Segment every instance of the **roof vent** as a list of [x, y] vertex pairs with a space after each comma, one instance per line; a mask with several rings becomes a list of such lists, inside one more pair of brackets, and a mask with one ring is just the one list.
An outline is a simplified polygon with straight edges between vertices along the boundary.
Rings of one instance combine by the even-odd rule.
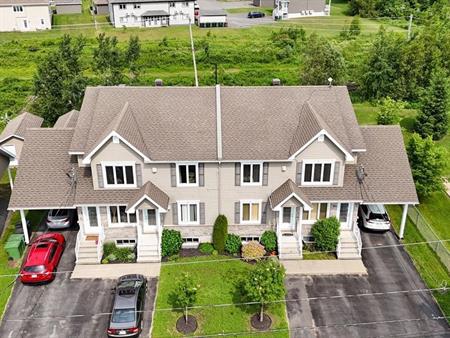
[[281, 86], [281, 80], [279, 78], [276, 78], [272, 79], [272, 86]]
[[161, 79], [156, 79], [154, 82], [155, 87], [162, 87], [163, 85], [163, 80]]

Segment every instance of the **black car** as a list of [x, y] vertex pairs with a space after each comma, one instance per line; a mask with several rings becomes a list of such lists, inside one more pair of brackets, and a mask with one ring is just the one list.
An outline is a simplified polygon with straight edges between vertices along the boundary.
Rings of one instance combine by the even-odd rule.
[[147, 282], [144, 276], [137, 274], [123, 275], [118, 279], [118, 283], [115, 289], [115, 296], [113, 308], [111, 312], [110, 323], [107, 332], [108, 337], [138, 337], [141, 332], [143, 314], [147, 286]]
[[265, 17], [265, 13], [261, 12], [253, 11], [255, 12], [249, 12], [247, 17], [250, 18], [260, 18]]

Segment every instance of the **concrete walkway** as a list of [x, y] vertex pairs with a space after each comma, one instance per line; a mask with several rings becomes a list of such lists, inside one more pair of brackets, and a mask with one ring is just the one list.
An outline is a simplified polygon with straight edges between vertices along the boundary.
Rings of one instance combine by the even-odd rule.
[[106, 279], [116, 279], [122, 275], [131, 274], [141, 274], [147, 277], [159, 277], [161, 264], [159, 263], [132, 263], [128, 264], [101, 264], [77, 265], [76, 264], [70, 279], [93, 279], [97, 278]]
[[287, 275], [357, 275], [367, 275], [367, 270], [362, 261], [363, 260], [282, 260], [281, 263], [285, 266]]

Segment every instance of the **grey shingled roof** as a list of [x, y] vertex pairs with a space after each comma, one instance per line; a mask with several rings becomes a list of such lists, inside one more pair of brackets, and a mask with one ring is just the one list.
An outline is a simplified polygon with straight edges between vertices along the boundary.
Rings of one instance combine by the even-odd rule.
[[162, 16], [169, 16], [169, 13], [167, 11], [161, 10], [150, 10], [145, 12], [140, 16], [145, 17]]
[[75, 5], [81, 5], [82, 3], [82, 1], [80, 0], [55, 0], [55, 4], [56, 6]]
[[36, 128], [41, 126], [43, 122], [43, 118], [40, 117], [27, 112], [24, 112], [9, 121], [3, 131], [0, 135], [0, 143], [1, 143], [10, 138], [15, 136], [16, 137], [24, 138], [27, 128]]
[[200, 16], [227, 16], [227, 12], [221, 9], [213, 9], [211, 10], [201, 10], [200, 12]]
[[75, 128], [78, 119], [79, 113], [79, 111], [75, 110], [73, 110], [59, 117], [57, 121], [55, 122], [54, 127], [55, 128]]
[[[346, 149], [364, 149], [365, 145], [353, 111], [346, 87], [311, 86], [301, 87], [283, 87], [221, 87], [223, 160], [279, 160], [289, 158], [293, 151], [293, 145], [300, 147], [313, 132], [325, 129]], [[152, 160], [167, 161], [198, 160], [217, 160], [216, 143], [216, 115], [215, 104], [216, 96], [214, 87], [91, 87], [86, 90], [85, 97], [70, 150], [88, 155], [103, 138], [114, 130], [113, 122], [118, 117], [127, 101], [138, 127], [128, 130], [128, 137], [133, 138], [133, 133], [140, 133], [143, 140], [134, 145]], [[309, 121], [315, 125], [303, 132], [302, 126]]]
[[72, 167], [77, 167], [77, 162], [72, 163], [67, 151], [73, 135], [73, 129], [64, 129], [42, 128], [40, 129], [29, 129], [26, 134], [26, 141], [22, 150], [21, 161], [14, 184], [9, 204], [9, 208], [13, 209], [28, 208], [32, 207], [45, 209], [50, 208], [61, 208], [73, 206], [75, 195], [75, 188], [71, 185], [71, 181], [67, 174]]
[[49, 1], [43, 0], [0, 0], [0, 6], [22, 5], [49, 5]]
[[158, 206], [167, 210], [169, 203], [169, 196], [150, 181], [147, 181], [134, 195], [132, 199], [128, 201], [128, 208], [134, 206], [142, 197], [146, 196], [156, 203]]
[[311, 207], [311, 203], [307, 195], [305, 195], [299, 187], [290, 179], [287, 179], [282, 185], [272, 192], [269, 198], [271, 205], [272, 209], [277, 206], [292, 194], [295, 194], [306, 203]]

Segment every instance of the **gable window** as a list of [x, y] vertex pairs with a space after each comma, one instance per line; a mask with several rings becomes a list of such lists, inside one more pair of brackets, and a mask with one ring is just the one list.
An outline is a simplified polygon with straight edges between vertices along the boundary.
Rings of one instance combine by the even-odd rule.
[[13, 6], [13, 11], [16, 12], [23, 12], [23, 6], [19, 5], [15, 5], [17, 6]]
[[116, 187], [136, 187], [135, 172], [134, 163], [127, 163], [125, 164], [106, 164], [103, 166], [104, 170], [105, 187], [109, 187], [113, 186]]
[[179, 224], [199, 224], [199, 203], [197, 202], [192, 202], [188, 201], [186, 202], [179, 202], [178, 205], [178, 220]]
[[129, 225], [135, 225], [137, 222], [136, 213], [126, 213], [126, 206], [122, 206], [121, 205], [117, 206], [110, 206], [108, 209], [109, 224], [112, 226]]
[[121, 10], [125, 10], [126, 8], [126, 4], [119, 4], [119, 9]]
[[262, 164], [260, 163], [243, 163], [242, 166], [241, 170], [242, 174], [242, 185], [260, 185], [261, 183], [262, 171]]
[[198, 164], [177, 164], [178, 185], [181, 186], [197, 186], [198, 184]]
[[302, 184], [309, 184], [314, 185], [319, 184], [331, 184], [332, 180], [332, 176], [331, 173], [333, 172], [334, 162], [330, 161], [311, 162], [305, 161], [302, 180]]
[[261, 221], [261, 202], [259, 201], [242, 201], [241, 204], [241, 223], [245, 224], [246, 223], [259, 224]]
[[141, 5], [139, 4], [134, 4], [134, 9], [140, 9], [141, 7]]

